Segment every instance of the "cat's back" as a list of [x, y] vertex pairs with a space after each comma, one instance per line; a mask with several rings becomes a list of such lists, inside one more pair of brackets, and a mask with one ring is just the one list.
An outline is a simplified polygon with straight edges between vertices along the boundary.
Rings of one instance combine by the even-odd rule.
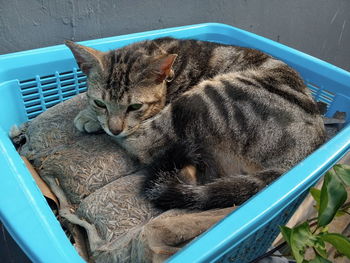
[[[195, 135], [212, 133], [215, 141], [210, 145], [218, 145], [215, 138], [224, 143], [224, 148], [230, 148], [228, 152], [235, 152], [240, 158], [256, 162], [265, 167], [271, 167], [279, 163], [281, 167], [290, 167], [302, 159], [324, 142], [324, 125], [317, 106], [304, 82], [296, 71], [283, 62], [259, 51], [251, 49], [198, 41], [188, 40], [163, 39], [158, 41], [166, 47], [176, 46], [178, 52], [187, 53], [186, 48], [190, 55], [185, 58], [192, 67], [187, 69], [189, 80], [185, 79], [184, 74], [178, 78], [190, 84], [188, 89], [178, 97], [179, 101], [175, 105], [173, 112], [185, 109], [182, 105], [193, 105], [193, 112], [199, 112], [192, 130], [196, 131]], [[179, 126], [193, 122], [184, 120], [183, 117]], [[180, 116], [190, 116], [184, 112]], [[203, 59], [202, 64], [195, 62]], [[202, 73], [196, 76], [196, 72]], [[204, 67], [202, 72], [199, 68]], [[187, 72], [185, 67], [182, 71]]]
[[155, 56], [165, 52], [169, 54], [177, 54], [178, 57], [174, 66], [179, 65], [183, 71], [188, 65], [190, 67], [187, 68], [198, 71], [205, 71], [208, 73], [215, 74], [234, 70], [238, 71], [253, 67], [257, 67], [269, 60], [270, 56], [258, 50], [242, 47], [214, 42], [191, 39], [177, 39], [169, 37], [165, 37], [156, 39], [138, 42], [123, 48], [125, 53], [132, 52], [136, 54], [144, 54], [150, 56]]
[[239, 71], [254, 67], [258, 67], [269, 60], [272, 57], [258, 50], [249, 48], [207, 41], [188, 39], [176, 39], [167, 37], [154, 40], [153, 41], [168, 53], [175, 53], [179, 55], [179, 60], [184, 60], [198, 70], [195, 66], [205, 67], [208, 73], [210, 72], [212, 76], [216, 74], [231, 71]]

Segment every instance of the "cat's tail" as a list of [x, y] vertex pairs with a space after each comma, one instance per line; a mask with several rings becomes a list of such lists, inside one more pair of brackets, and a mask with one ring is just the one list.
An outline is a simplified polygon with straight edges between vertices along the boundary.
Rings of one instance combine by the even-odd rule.
[[[190, 184], [185, 182], [180, 174], [180, 168], [189, 165], [210, 168], [209, 174], [215, 172], [215, 163], [211, 160], [210, 155], [204, 154], [202, 150], [198, 148], [185, 146], [187, 147], [181, 148], [175, 147], [170, 149], [151, 164], [146, 170], [147, 175], [143, 185], [143, 195], [149, 200], [158, 208], [163, 209], [184, 208], [205, 210], [215, 208], [223, 208], [241, 204], [249, 198], [281, 175], [284, 171], [280, 169], [273, 169], [265, 170], [249, 175], [238, 175], [224, 176], [204, 184]], [[208, 169], [204, 172], [208, 173]]]

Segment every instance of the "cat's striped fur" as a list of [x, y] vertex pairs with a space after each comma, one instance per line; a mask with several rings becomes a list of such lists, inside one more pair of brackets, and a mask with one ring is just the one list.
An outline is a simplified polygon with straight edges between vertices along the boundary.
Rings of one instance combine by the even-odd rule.
[[[88, 96], [90, 100], [90, 107], [79, 114], [75, 120], [76, 127], [82, 131], [93, 132], [101, 127], [109, 134], [117, 138], [118, 142], [143, 162], [145, 178], [142, 193], [149, 200], [161, 209], [178, 208], [205, 209], [224, 207], [242, 203], [304, 158], [324, 142], [325, 136], [323, 124], [317, 106], [299, 75], [284, 63], [257, 50], [194, 40], [180, 40], [169, 38], [162, 38], [137, 43], [104, 53], [70, 42], [66, 42], [74, 54], [79, 65], [88, 76]], [[191, 180], [180, 170], [188, 164], [196, 167], [196, 178]], [[134, 110], [135, 105], [142, 105], [141, 109]]]

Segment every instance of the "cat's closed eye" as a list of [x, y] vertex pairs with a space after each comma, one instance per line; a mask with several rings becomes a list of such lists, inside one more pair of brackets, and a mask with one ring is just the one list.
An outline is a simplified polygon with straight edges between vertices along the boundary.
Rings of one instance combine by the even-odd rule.
[[141, 109], [141, 108], [143, 105], [144, 104], [135, 103], [137, 104], [133, 104], [129, 105], [128, 109], [127, 110], [128, 112], [133, 111], [135, 111]]
[[105, 104], [102, 102], [98, 100], [94, 100], [95, 105], [100, 108], [106, 109], [107, 108], [106, 104]]

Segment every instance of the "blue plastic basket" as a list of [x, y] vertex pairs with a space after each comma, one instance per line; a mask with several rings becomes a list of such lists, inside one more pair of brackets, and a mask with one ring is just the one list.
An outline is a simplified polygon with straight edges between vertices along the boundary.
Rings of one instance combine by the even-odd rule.
[[[15, 124], [20, 124], [33, 118], [50, 107], [75, 95], [86, 90], [86, 78], [77, 67], [70, 51], [62, 45], [0, 56], [0, 169], [1, 173], [0, 194], [0, 218], [12, 236], [33, 262], [83, 262], [68, 240], [32, 178], [8, 137], [9, 128]], [[171, 258], [168, 262], [248, 262], [266, 251], [278, 233], [278, 225], [284, 224], [288, 220], [311, 186], [335, 163], [350, 149], [350, 125], [346, 126], [339, 134], [267, 188], [252, 198], [242, 206]], [[347, 123], [350, 117], [350, 73], [310, 56], [270, 40], [233, 27], [221, 24], [200, 24], [195, 25], [147, 32], [88, 41], [81, 43], [102, 50], [114, 49], [136, 41], [167, 36], [205, 40], [256, 48], [272, 55], [284, 61], [301, 73], [307, 85], [312, 91], [316, 99], [328, 104], [327, 116], [331, 115], [337, 110], [347, 112]]]

